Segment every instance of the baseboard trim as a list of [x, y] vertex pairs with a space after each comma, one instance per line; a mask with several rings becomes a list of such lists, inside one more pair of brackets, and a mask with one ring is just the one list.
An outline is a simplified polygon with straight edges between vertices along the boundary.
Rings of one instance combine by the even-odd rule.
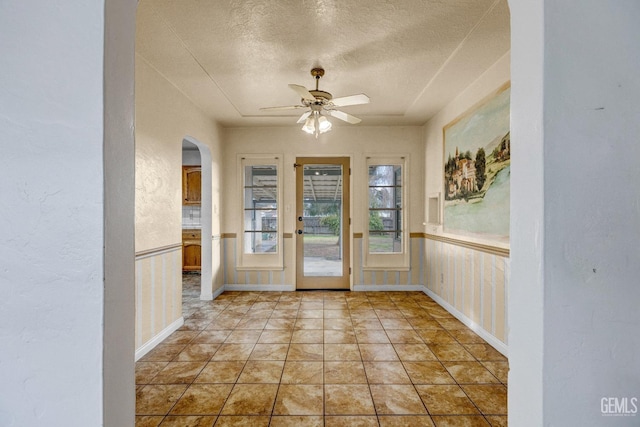
[[141, 346], [135, 353], [135, 361], [137, 361], [149, 352], [184, 324], [184, 319], [185, 318], [181, 317], [173, 322], [165, 328], [158, 334]]
[[273, 285], [251, 284], [224, 284], [224, 290], [229, 291], [280, 291], [278, 292], [287, 291], [296, 291], [295, 285]]
[[508, 357], [508, 346], [504, 343], [492, 335], [479, 325], [470, 319], [438, 295], [425, 286], [421, 286], [424, 293], [430, 297], [441, 306], [460, 321], [472, 330], [498, 351], [506, 357]]
[[410, 285], [397, 285], [387, 284], [385, 285], [353, 285], [353, 291], [385, 291], [389, 292], [398, 291], [423, 291], [423, 286], [418, 284]]

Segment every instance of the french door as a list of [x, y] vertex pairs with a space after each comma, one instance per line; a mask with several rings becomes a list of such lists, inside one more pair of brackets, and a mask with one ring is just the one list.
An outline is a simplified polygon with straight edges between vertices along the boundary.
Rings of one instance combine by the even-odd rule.
[[296, 164], [296, 289], [349, 289], [350, 223], [349, 195], [350, 161], [349, 157], [298, 157]]

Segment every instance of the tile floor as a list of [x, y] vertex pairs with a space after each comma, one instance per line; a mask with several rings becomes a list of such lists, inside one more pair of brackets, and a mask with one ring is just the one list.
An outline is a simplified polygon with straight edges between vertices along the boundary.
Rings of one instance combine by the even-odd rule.
[[185, 325], [136, 363], [136, 426], [273, 426], [362, 426], [507, 426], [507, 359], [422, 292], [225, 292], [213, 301], [200, 301], [196, 275], [186, 275], [183, 292]]

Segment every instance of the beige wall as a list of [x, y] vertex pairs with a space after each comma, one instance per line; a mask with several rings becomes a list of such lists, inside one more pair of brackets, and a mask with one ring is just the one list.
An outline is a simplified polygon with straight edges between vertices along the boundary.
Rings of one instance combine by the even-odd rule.
[[[283, 191], [284, 233], [294, 233], [296, 227], [295, 218], [295, 173], [293, 165], [297, 156], [346, 156], [351, 158], [351, 200], [352, 233], [362, 233], [368, 224], [367, 197], [367, 179], [366, 156], [407, 156], [407, 168], [408, 192], [407, 197], [409, 226], [407, 232], [421, 232], [424, 219], [423, 183], [424, 171], [423, 166], [424, 158], [423, 129], [417, 126], [380, 127], [354, 126], [337, 126], [330, 132], [321, 136], [317, 139], [302, 132], [299, 126], [292, 125], [287, 127], [233, 128], [225, 130], [224, 176], [228, 177], [224, 188], [223, 233], [241, 235], [240, 208], [240, 185], [237, 181], [237, 159], [240, 154], [265, 154], [283, 156]], [[295, 277], [295, 239], [284, 239], [285, 271], [255, 272], [236, 269], [236, 257], [237, 243], [235, 238], [224, 238], [224, 280], [226, 284], [284, 286], [288, 289], [293, 289]], [[354, 272], [360, 269], [359, 256], [352, 256], [352, 266]], [[405, 270], [402, 274], [403, 283], [408, 284], [408, 274]], [[419, 283], [417, 276], [414, 283]]]
[[[135, 89], [136, 93], [136, 125], [135, 129], [136, 149], [136, 221], [135, 225], [136, 265], [136, 353], [139, 358], [160, 339], [181, 325], [181, 256], [182, 174], [182, 140], [188, 138], [191, 142], [196, 141], [210, 153], [211, 185], [210, 211], [211, 221], [209, 226], [203, 225], [203, 238], [210, 233], [212, 239], [211, 252], [211, 269], [208, 276], [203, 273], [203, 289], [209, 285], [204, 280], [212, 282], [210, 287], [203, 291], [203, 295], [213, 293], [221, 288], [222, 282], [220, 259], [220, 205], [221, 171], [220, 128], [200, 111], [195, 105], [150, 66], [142, 56], [136, 55]], [[203, 257], [206, 256], [203, 240]]]
[[[506, 336], [508, 328], [506, 311], [510, 260], [506, 257], [480, 249], [467, 248], [437, 239], [457, 238], [443, 232], [441, 225], [426, 224], [425, 229], [428, 238], [424, 241], [425, 271], [424, 283], [428, 293], [449, 310], [461, 318], [475, 330], [502, 352], [507, 352], [507, 341]], [[506, 54], [464, 91], [423, 126], [426, 143], [425, 154], [425, 201], [430, 195], [443, 192], [443, 127], [492, 93], [510, 79], [510, 55]], [[500, 245], [501, 252], [508, 253], [508, 245]], [[491, 242], [474, 241], [481, 246]], [[428, 235], [433, 235], [435, 239], [430, 239]], [[442, 219], [442, 202], [440, 215]]]

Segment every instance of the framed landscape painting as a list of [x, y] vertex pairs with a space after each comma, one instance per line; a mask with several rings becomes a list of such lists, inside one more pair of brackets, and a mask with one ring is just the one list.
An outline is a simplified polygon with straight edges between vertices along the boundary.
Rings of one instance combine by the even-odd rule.
[[443, 226], [445, 232], [504, 245], [509, 243], [510, 185], [510, 87], [507, 83], [489, 97], [443, 128], [444, 152], [444, 207]]

